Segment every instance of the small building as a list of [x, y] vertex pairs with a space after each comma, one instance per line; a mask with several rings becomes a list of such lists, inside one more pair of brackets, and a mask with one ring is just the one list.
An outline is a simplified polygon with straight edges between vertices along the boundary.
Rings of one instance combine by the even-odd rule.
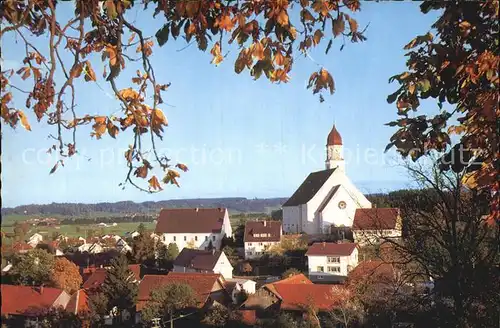
[[346, 279], [348, 274], [358, 263], [358, 251], [356, 243], [346, 243], [318, 242], [320, 243], [315, 243], [309, 247], [306, 255], [308, 259], [308, 270], [310, 279], [314, 282], [342, 282]]
[[402, 237], [402, 220], [400, 214], [400, 210], [397, 208], [365, 208], [365, 209], [356, 209], [352, 230], [353, 230], [354, 241], [361, 246], [368, 245], [378, 244], [386, 239], [398, 239]]
[[16, 327], [20, 326], [31, 327], [37, 327], [37, 317], [42, 315], [47, 311], [51, 309], [62, 308], [66, 308], [71, 296], [63, 290], [55, 288], [12, 285], [1, 284], [1, 299], [2, 303], [1, 310], [2, 322], [8, 326]]
[[[84, 280], [82, 288], [88, 291], [92, 291], [99, 290], [100, 286], [104, 283], [107, 275], [107, 268], [101, 268], [94, 268], [90, 270], [84, 271], [83, 275], [86, 279]], [[131, 272], [130, 282], [140, 282], [140, 264], [131, 264], [127, 266]]]
[[158, 218], [155, 230], [155, 234], [159, 235], [162, 242], [166, 245], [173, 243], [177, 244], [179, 251], [186, 247], [196, 249], [209, 250], [213, 248], [219, 250], [224, 237], [232, 237], [232, 230], [227, 209], [225, 208], [192, 208], [188, 209], [162, 209]]
[[42, 242], [43, 238], [44, 237], [40, 234], [38, 233], [34, 233], [29, 239], [27, 243], [33, 248], [35, 248], [38, 244], [38, 243]]
[[231, 297], [235, 305], [237, 303], [239, 294], [243, 292], [249, 295], [254, 294], [256, 290], [256, 282], [252, 280], [246, 279], [226, 279], [226, 289], [228, 293]]
[[244, 241], [245, 259], [253, 259], [258, 258], [267, 252], [270, 247], [280, 243], [282, 235], [282, 226], [280, 221], [250, 221], [245, 223]]
[[233, 267], [224, 252], [213, 250], [210, 251], [184, 248], [176, 258], [173, 264], [173, 272], [194, 273], [192, 272], [221, 274], [226, 279], [232, 278]]
[[141, 322], [140, 313], [147, 304], [153, 290], [157, 290], [169, 284], [175, 283], [188, 284], [193, 290], [197, 300], [197, 308], [202, 309], [206, 309], [211, 307], [216, 302], [223, 305], [228, 304], [231, 300], [225, 288], [225, 281], [221, 274], [193, 273], [183, 273], [171, 272], [167, 275], [145, 275], [139, 285], [136, 309], [137, 310], [136, 323]]
[[85, 252], [93, 254], [95, 254], [104, 252], [104, 248], [101, 244], [100, 242], [96, 242], [90, 243], [85, 242], [84, 244], [78, 247], [78, 251], [82, 253]]

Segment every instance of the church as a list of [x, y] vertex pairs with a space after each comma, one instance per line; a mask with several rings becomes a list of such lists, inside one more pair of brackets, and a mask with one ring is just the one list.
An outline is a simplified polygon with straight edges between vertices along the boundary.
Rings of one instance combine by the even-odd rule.
[[283, 205], [283, 232], [288, 233], [296, 233], [319, 234], [330, 233], [333, 227], [352, 227], [357, 209], [371, 208], [372, 204], [368, 200], [347, 177], [345, 170], [345, 164], [343, 156], [343, 146], [341, 136], [334, 125], [327, 138], [325, 170], [310, 173], [294, 193]]

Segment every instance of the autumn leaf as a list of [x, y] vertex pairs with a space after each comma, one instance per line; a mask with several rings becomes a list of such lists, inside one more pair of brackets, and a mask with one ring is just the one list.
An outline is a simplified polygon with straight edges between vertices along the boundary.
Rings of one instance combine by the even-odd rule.
[[85, 68], [84, 66], [85, 78], [84, 76], [85, 81], [96, 81], [96, 76], [94, 71], [92, 68], [90, 61], [86, 60], [88, 61], [85, 61]]
[[163, 179], [163, 182], [166, 184], [171, 183], [169, 184], [174, 184], [180, 187], [177, 181], [177, 178], [181, 176], [180, 175], [177, 171], [169, 169]]
[[136, 169], [134, 173], [135, 176], [138, 177], [142, 178], [146, 178], [148, 174], [148, 170], [152, 168], [150, 164], [147, 160], [143, 160], [143, 165], [137, 168]]
[[258, 60], [261, 60], [265, 58], [264, 52], [264, 48], [261, 42], [255, 42], [251, 47], [252, 51], [252, 55]]
[[289, 20], [288, 15], [286, 10], [282, 10], [278, 15], [277, 20], [278, 24], [280, 24], [282, 26], [287, 26], [289, 22]]
[[25, 80], [31, 76], [31, 71], [29, 67], [23, 67], [16, 72], [16, 73], [21, 76], [22, 79]]
[[114, 19], [118, 16], [117, 15], [116, 7], [113, 0], [106, 0], [106, 9], [108, 17], [112, 18], [110, 19]]
[[108, 132], [109, 134], [112, 138], [116, 138], [119, 132], [119, 128], [115, 125], [113, 124], [111, 120], [108, 120], [107, 127]]
[[281, 51], [278, 50], [275, 55], [274, 58], [274, 63], [279, 66], [283, 66], [283, 65], [285, 61], [285, 57], [282, 55]]
[[342, 16], [340, 15], [339, 17], [333, 20], [333, 28], [332, 26], [334, 37], [336, 37], [345, 31], [345, 22]]
[[229, 32], [233, 29], [234, 25], [232, 21], [230, 16], [226, 14], [222, 14], [224, 15], [220, 16], [217, 18], [215, 26], [222, 30]]
[[107, 128], [106, 121], [106, 117], [104, 116], [98, 116], [94, 118], [94, 124], [92, 127], [93, 131], [90, 136], [94, 136], [98, 139], [100, 139], [104, 133], [105, 133]]
[[217, 65], [223, 61], [223, 57], [221, 54], [220, 42], [216, 42], [210, 52], [214, 57], [211, 62], [212, 63], [216, 65]]
[[313, 40], [313, 44], [316, 45], [320, 43], [321, 39], [323, 36], [323, 32], [319, 29], [314, 33]]
[[21, 122], [21, 124], [26, 130], [31, 131], [31, 128], [27, 118], [23, 111], [18, 111], [18, 114], [20, 118]]
[[62, 160], [60, 160], [56, 162], [56, 163], [51, 170], [50, 169], [49, 175], [55, 173], [55, 172], [57, 169], [60, 163], [63, 167], [64, 165], [64, 164]]
[[139, 98], [139, 96], [138, 92], [131, 88], [127, 88], [119, 91], [119, 93], [120, 97], [121, 97], [127, 101], [130, 101], [135, 100]]
[[175, 165], [177, 166], [176, 167], [180, 169], [184, 172], [187, 172], [188, 171], [188, 167], [185, 164], [179, 163]]
[[152, 111], [152, 119], [153, 125], [159, 125], [157, 126], [163, 125], [168, 126], [168, 121], [164, 114], [160, 109], [157, 108]]
[[161, 187], [159, 182], [156, 176], [152, 176], [148, 181], [149, 185], [149, 190], [163, 190], [163, 188]]

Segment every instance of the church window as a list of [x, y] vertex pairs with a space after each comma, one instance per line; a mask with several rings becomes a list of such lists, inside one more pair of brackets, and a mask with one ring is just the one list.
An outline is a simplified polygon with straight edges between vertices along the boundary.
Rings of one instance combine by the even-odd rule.
[[345, 201], [341, 201], [338, 203], [338, 207], [341, 209], [345, 209], [347, 205]]

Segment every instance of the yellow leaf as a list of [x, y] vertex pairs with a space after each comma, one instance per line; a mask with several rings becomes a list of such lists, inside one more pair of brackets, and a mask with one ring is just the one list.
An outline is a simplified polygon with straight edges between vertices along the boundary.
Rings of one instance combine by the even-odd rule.
[[214, 57], [211, 62], [212, 63], [216, 65], [217, 65], [223, 61], [223, 57], [221, 54], [221, 50], [219, 42], [216, 42], [210, 52]]
[[282, 10], [279, 14], [277, 18], [277, 22], [282, 26], [287, 26], [289, 22], [289, 20], [288, 15], [286, 10]]
[[264, 48], [261, 42], [256, 42], [251, 46], [252, 48], [252, 54], [257, 60], [261, 60], [265, 58], [264, 52]]
[[31, 128], [29, 124], [26, 116], [23, 111], [18, 111], [18, 114], [20, 118], [21, 122], [21, 124], [26, 130], [31, 131]]
[[153, 116], [153, 122], [156, 124], [168, 126], [168, 121], [164, 114], [160, 109], [156, 108], [157, 109], [154, 109], [152, 114]]

